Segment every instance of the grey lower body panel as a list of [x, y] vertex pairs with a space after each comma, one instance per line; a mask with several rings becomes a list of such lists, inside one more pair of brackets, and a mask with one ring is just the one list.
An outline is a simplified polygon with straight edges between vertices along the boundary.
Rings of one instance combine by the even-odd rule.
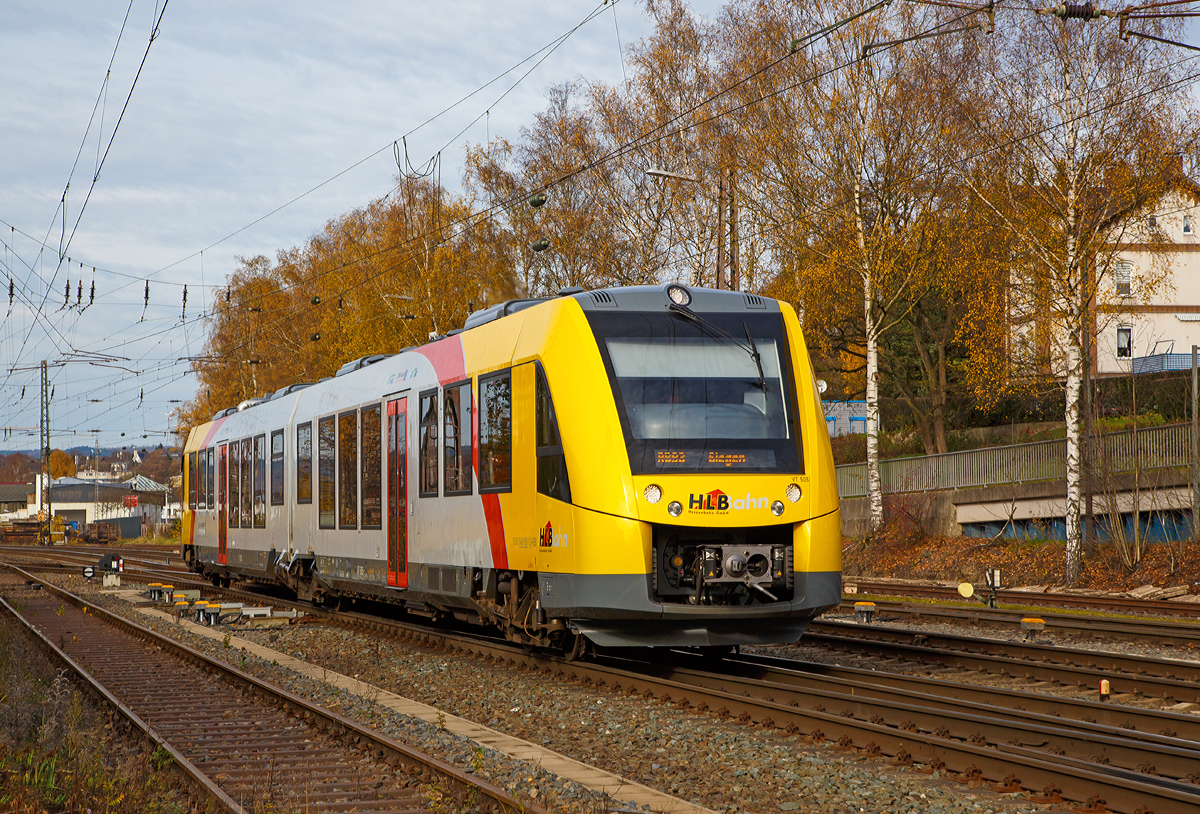
[[792, 642], [797, 640], [814, 617], [839, 603], [841, 595], [841, 573], [835, 572], [795, 573], [794, 600], [744, 606], [694, 605], [654, 602], [648, 574], [619, 575], [541, 574], [541, 605], [549, 615], [569, 618], [571, 627], [601, 646], [711, 646]]

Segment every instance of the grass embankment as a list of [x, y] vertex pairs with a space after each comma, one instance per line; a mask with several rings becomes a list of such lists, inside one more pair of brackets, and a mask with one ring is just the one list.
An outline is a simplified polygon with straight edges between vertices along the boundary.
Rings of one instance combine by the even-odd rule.
[[[847, 578], [889, 577], [982, 583], [985, 568], [1002, 568], [1004, 585], [1062, 585], [1066, 543], [1059, 541], [1025, 540], [985, 540], [963, 537], [892, 538], [886, 534], [863, 540], [845, 539], [843, 549], [843, 572]], [[1098, 545], [1085, 555], [1082, 574], [1074, 587], [1124, 592], [1149, 583], [1162, 587], [1187, 584], [1195, 594], [1200, 588], [1200, 545], [1190, 542], [1169, 544], [1159, 543], [1144, 545], [1142, 562], [1132, 572], [1123, 568], [1112, 545]]]

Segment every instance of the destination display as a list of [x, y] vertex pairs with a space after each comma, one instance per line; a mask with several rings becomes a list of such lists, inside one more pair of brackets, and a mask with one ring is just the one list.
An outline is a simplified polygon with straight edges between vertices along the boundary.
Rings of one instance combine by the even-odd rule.
[[775, 466], [775, 454], [773, 449], [746, 449], [738, 451], [698, 449], [661, 449], [655, 451], [655, 465], [658, 470], [703, 468], [750, 469], [756, 470]]

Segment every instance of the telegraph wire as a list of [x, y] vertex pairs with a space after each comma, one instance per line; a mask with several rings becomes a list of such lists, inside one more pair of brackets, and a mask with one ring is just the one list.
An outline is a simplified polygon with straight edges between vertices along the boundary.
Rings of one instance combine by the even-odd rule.
[[[354, 263], [358, 263], [364, 260], [382, 253], [386, 251], [391, 251], [396, 249], [403, 248], [405, 244], [411, 243], [413, 241], [404, 241], [403, 243], [386, 248], [374, 253], [368, 255], [355, 261], [351, 261], [351, 263], [344, 264], [338, 268], [343, 268]], [[480, 213], [473, 213], [473, 215], [458, 221], [458, 225], [461, 225], [465, 227], [464, 230], [460, 231], [460, 235], [466, 228], [471, 228], [475, 223], [466, 223], [466, 221], [474, 220], [476, 224], [478, 221], [477, 219]], [[501, 207], [508, 208], [503, 205], [508, 204], [510, 207], [512, 203], [512, 199], [501, 202], [495, 205], [488, 210], [485, 210], [483, 214], [488, 214], [489, 212]], [[1140, 94], [1140, 96], [1161, 92], [1161, 91], [1165, 90], [1175, 83], [1168, 83], [1168, 85], [1150, 90], [1145, 92], [1144, 94]], [[325, 274], [330, 272], [325, 272], [320, 275], [314, 275], [301, 282], [308, 282], [317, 279]], [[1028, 134], [1017, 139], [1014, 139], [1014, 141], [1022, 141], [1028, 138], [1033, 138], [1036, 134]], [[367, 282], [371, 279], [379, 275], [375, 275], [366, 280], [351, 287], [351, 290], [359, 287]], [[1048, 130], [1058, 127], [1064, 126], [1067, 122], [1061, 122], [1056, 124], [1044, 129]], [[281, 287], [280, 291], [285, 291], [291, 288], [295, 288], [295, 285], [290, 286]], [[727, 115], [733, 111], [723, 111], [720, 115]], [[553, 184], [561, 183], [562, 179], [557, 179]], [[187, 375], [187, 372], [186, 372], [177, 378], [181, 378]], [[680, 128], [683, 129], [689, 129], [697, 125], [692, 125], [686, 128]], [[813, 81], [819, 77], [814, 77], [808, 81]], [[754, 101], [761, 101], [762, 98], [767, 98], [764, 96], [759, 99]], [[705, 121], [709, 121], [716, 117], [711, 117]], [[592, 166], [595, 166], [597, 162], [592, 162]], [[735, 109], [736, 110], [743, 108], [745, 105]], [[790, 88], [796, 86], [795, 84], [788, 87]], [[179, 380], [176, 378], [171, 380], [174, 381]], [[1187, 79], [1195, 78], [1193, 77], [1188, 77]], [[576, 170], [575, 172], [576, 174], [580, 171]], [[548, 189], [551, 185], [547, 185]], [[513, 196], [514, 199], [518, 196]], [[390, 268], [385, 270], [385, 271], [390, 270]], [[1091, 115], [1090, 113], [1085, 115]], [[1184, 80], [1178, 80], [1181, 81], [1186, 81]], [[295, 284], [297, 285], [300, 283]]]

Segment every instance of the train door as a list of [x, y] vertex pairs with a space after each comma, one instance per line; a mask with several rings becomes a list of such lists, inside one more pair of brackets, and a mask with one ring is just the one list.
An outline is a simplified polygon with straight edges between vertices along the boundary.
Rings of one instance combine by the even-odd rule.
[[387, 411], [387, 580], [389, 586], [407, 588], [407, 539], [409, 508], [407, 478], [407, 397], [388, 400]]
[[220, 445], [218, 455], [218, 471], [217, 475], [218, 493], [217, 501], [218, 511], [218, 565], [227, 565], [227, 538], [228, 508], [226, 499], [227, 481], [227, 445]]
[[512, 458], [512, 493], [505, 502], [505, 532], [515, 545], [508, 550], [508, 563], [510, 568], [528, 571], [537, 570], [537, 549], [541, 525], [535, 515], [536, 472], [535, 443], [535, 364], [528, 363], [512, 367], [512, 433], [513, 437]]

